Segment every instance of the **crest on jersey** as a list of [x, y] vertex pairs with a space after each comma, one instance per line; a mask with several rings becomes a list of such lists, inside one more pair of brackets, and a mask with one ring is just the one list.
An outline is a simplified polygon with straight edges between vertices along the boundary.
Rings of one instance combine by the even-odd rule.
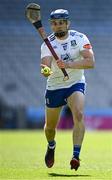
[[67, 62], [71, 59], [71, 57], [69, 53], [65, 53], [67, 54], [63, 54], [61, 55], [61, 59], [62, 59]]
[[71, 42], [71, 46], [73, 46], [73, 47], [77, 45], [76, 40], [72, 40]]
[[62, 44], [64, 50], [67, 50], [67, 43], [63, 43], [65, 44]]
[[57, 46], [55, 45], [52, 47], [55, 49], [57, 49]]

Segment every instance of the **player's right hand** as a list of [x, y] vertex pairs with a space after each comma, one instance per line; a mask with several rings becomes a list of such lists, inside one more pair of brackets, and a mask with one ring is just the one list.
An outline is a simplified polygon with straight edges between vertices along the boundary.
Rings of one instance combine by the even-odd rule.
[[41, 67], [41, 74], [45, 76], [46, 77], [47, 77], [53, 73], [52, 70], [46, 65], [42, 64], [40, 65]]

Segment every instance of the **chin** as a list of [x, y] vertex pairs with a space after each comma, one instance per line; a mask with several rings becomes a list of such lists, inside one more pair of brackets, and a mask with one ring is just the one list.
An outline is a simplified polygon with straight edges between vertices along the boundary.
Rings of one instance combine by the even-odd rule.
[[57, 31], [59, 32], [55, 32], [55, 36], [60, 38], [66, 36], [68, 32], [69, 31]]

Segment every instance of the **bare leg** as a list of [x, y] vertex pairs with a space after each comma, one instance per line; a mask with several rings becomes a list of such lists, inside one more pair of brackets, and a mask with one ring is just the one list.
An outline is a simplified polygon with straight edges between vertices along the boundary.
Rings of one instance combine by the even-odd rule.
[[83, 116], [84, 100], [84, 95], [80, 92], [74, 92], [68, 99], [68, 104], [72, 112], [74, 124], [73, 133], [73, 156], [70, 162], [71, 168], [72, 169], [78, 170], [76, 169], [78, 169], [80, 165], [80, 161], [79, 157], [82, 143], [83, 141], [85, 130], [85, 128], [83, 120]]
[[85, 128], [83, 118], [84, 101], [84, 96], [83, 94], [79, 92], [76, 92], [72, 94], [68, 99], [68, 104], [72, 112], [74, 124], [73, 133], [73, 145], [79, 145], [81, 146], [83, 141], [85, 130]]
[[47, 141], [53, 141], [55, 137], [57, 123], [58, 123], [60, 113], [61, 109], [61, 107], [57, 108], [50, 108], [46, 107], [46, 118], [45, 122], [46, 120], [44, 129], [45, 131], [45, 136], [46, 134]]
[[55, 160], [54, 156], [55, 152], [55, 147], [56, 145], [55, 140], [56, 128], [58, 121], [61, 109], [62, 108], [50, 108], [46, 107], [46, 118], [45, 129], [44, 127], [46, 138], [47, 139], [49, 146], [48, 144], [47, 151], [45, 157], [45, 162], [47, 167], [50, 168], [53, 166]]

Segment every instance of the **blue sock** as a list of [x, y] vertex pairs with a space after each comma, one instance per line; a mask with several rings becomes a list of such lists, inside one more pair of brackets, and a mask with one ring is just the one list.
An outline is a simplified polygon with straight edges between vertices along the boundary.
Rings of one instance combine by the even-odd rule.
[[48, 141], [49, 148], [54, 149], [56, 144], [55, 140], [51, 141]]
[[79, 158], [81, 147], [80, 145], [74, 145], [73, 152], [73, 158], [79, 159]]

